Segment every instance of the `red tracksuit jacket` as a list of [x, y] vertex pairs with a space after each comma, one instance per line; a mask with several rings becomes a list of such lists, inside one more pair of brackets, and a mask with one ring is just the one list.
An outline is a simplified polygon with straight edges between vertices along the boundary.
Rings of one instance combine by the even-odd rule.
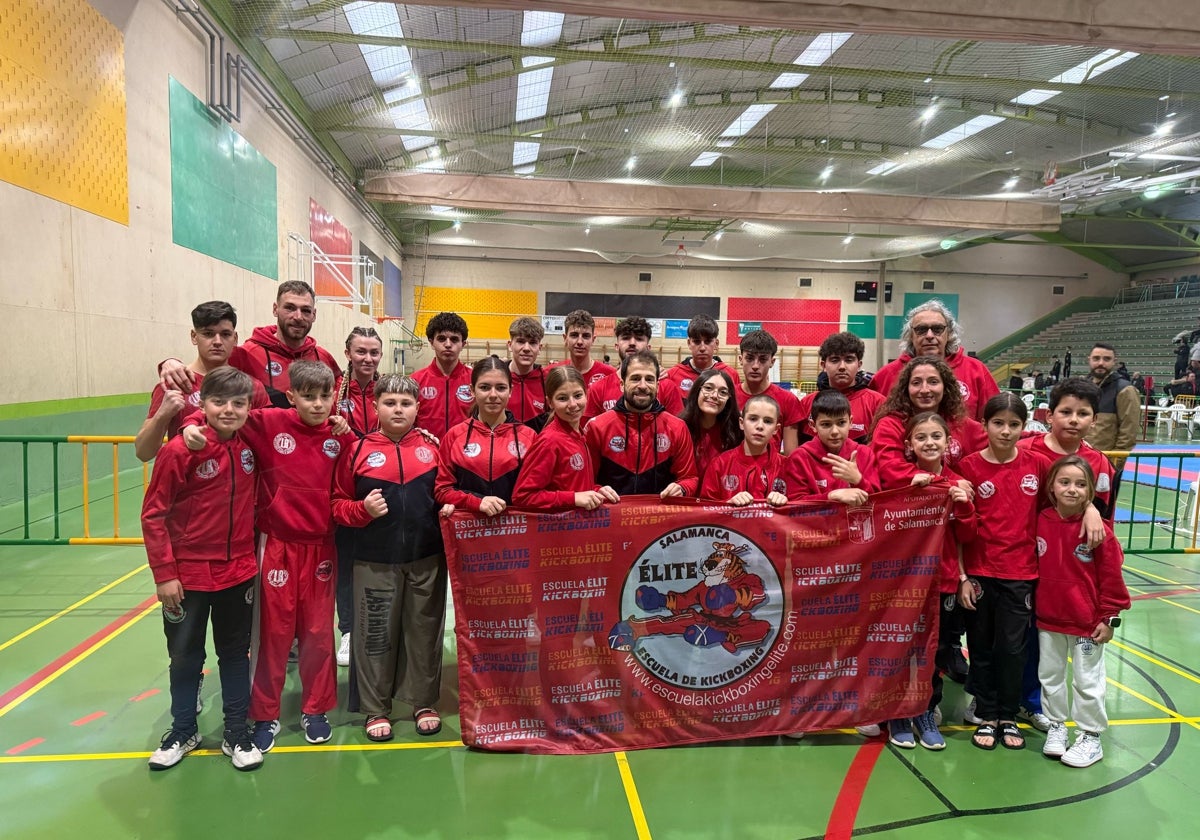
[[761, 455], [753, 456], [746, 454], [744, 444], [719, 454], [709, 465], [700, 484], [699, 498], [718, 501], [726, 501], [742, 491], [750, 492], [755, 500], [764, 500], [769, 492], [774, 491], [786, 494], [786, 486], [783, 476], [786, 459], [777, 449], [770, 447]]
[[1038, 582], [1035, 609], [1038, 629], [1076, 636], [1089, 636], [1101, 621], [1131, 607], [1131, 601], [1122, 575], [1123, 551], [1106, 521], [1106, 538], [1091, 551], [1079, 536], [1081, 516], [1061, 517], [1055, 508], [1048, 507], [1041, 512], [1037, 522]]
[[249, 340], [232, 350], [228, 363], [246, 373], [263, 384], [273, 405], [287, 409], [290, 405], [285, 393], [290, 387], [287, 369], [291, 362], [299, 360], [318, 361], [327, 365], [337, 376], [341, 371], [336, 361], [329, 352], [317, 345], [314, 339], [306, 337], [300, 348], [293, 350], [278, 339], [278, 325], [255, 327]]
[[158, 453], [142, 507], [142, 531], [149, 563], [156, 585], [177, 578], [185, 590], [218, 591], [242, 583], [257, 574], [253, 527], [258, 477], [254, 453], [239, 435], [222, 442], [211, 428], [205, 433], [209, 443], [201, 450], [192, 453], [178, 436], [169, 440]]
[[528, 454], [523, 461], [513, 493], [512, 504], [516, 507], [529, 510], [556, 511], [572, 509], [576, 492], [600, 489], [595, 479], [596, 470], [583, 434], [572, 429], [553, 415], [542, 431], [535, 437]]
[[613, 409], [592, 420], [583, 431], [596, 468], [596, 482], [610, 486], [620, 494], [657, 494], [672, 482], [678, 483], [689, 496], [695, 495], [699, 485], [690, 433], [685, 423], [667, 412], [657, 401], [647, 413], [628, 412], [622, 397]]
[[415, 372], [412, 377], [420, 387], [420, 395], [418, 407], [417, 426], [440, 438], [450, 428], [468, 417], [474, 408], [474, 397], [471, 391], [471, 369], [459, 362], [448, 376], [442, 373], [435, 360], [427, 367]]
[[[904, 431], [908, 419], [898, 414], [890, 414], [880, 419], [871, 436], [871, 447], [874, 451], [881, 481], [887, 486], [904, 486], [919, 472], [909, 450]], [[987, 434], [979, 422], [969, 417], [955, 422], [949, 422], [950, 437], [944, 459], [944, 466], [953, 467], [968, 455], [980, 451], [988, 446]]]
[[[443, 553], [443, 544], [433, 489], [440, 461], [435, 446], [418, 429], [411, 429], [397, 442], [380, 432], [372, 433], [355, 444], [338, 465], [333, 491], [332, 512], [337, 524], [353, 528], [353, 557], [357, 561], [381, 564], [404, 564]], [[362, 500], [374, 489], [380, 489], [388, 505], [388, 513], [377, 519], [371, 517]]]
[[[763, 394], [775, 400], [780, 409], [780, 415], [774, 435], [777, 442], [781, 441], [784, 429], [792, 426], [800, 427], [805, 419], [801, 412], [799, 399], [791, 392], [771, 383]], [[741, 382], [735, 381], [734, 394], [739, 412], [743, 409], [746, 403], [751, 397]]]
[[[581, 374], [585, 384], [585, 389], [590, 389], [592, 385], [600, 381], [606, 377], [615, 373], [615, 368], [608, 364], [598, 360], [593, 360], [586, 374]], [[565, 359], [553, 363], [547, 366], [547, 370], [557, 367], [571, 364], [570, 359]]]
[[1039, 510], [1043, 505], [1045, 481], [1050, 465], [1045, 459], [1027, 450], [1017, 448], [1017, 459], [1005, 464], [994, 464], [984, 459], [982, 453], [975, 453], [963, 459], [955, 470], [975, 487], [974, 505], [977, 513], [978, 531], [976, 539], [964, 546], [964, 569], [969, 574], [1012, 580], [1032, 580], [1038, 577], [1035, 531]]
[[[682, 398], [686, 398], [696, 380], [702, 372], [696, 369], [689, 358], [676, 364], [666, 372], [666, 377], [677, 386]], [[741, 381], [738, 374], [733, 368], [721, 361], [714, 361], [712, 367], [726, 372], [736, 385]]]
[[544, 386], [546, 371], [541, 365], [534, 365], [527, 374], [519, 374], [513, 371], [510, 364], [510, 373], [512, 381], [511, 392], [508, 408], [518, 423], [528, 423], [546, 412], [546, 399]]
[[[185, 407], [168, 421], [167, 438], [174, 438], [182, 428], [182, 419], [193, 411], [199, 410], [201, 406], [200, 391], [204, 375], [193, 371], [193, 390], [185, 396]], [[253, 392], [250, 404], [250, 408], [262, 408], [270, 406], [271, 402], [264, 387], [258, 380], [253, 380]], [[161, 406], [164, 396], [162, 385], [158, 384], [153, 388], [147, 418], [152, 418]]]
[[724, 451], [724, 440], [718, 425], [706, 430], [701, 430], [698, 439], [694, 440], [692, 445], [698, 476], [702, 479], [712, 462]]
[[494, 430], [476, 418], [471, 418], [450, 429], [441, 441], [440, 464], [434, 489], [435, 498], [439, 504], [452, 504], [457, 508], [479, 513], [481, 499], [486, 496], [496, 496], [511, 504], [513, 491], [522, 462], [529, 452], [536, 435], [528, 426], [518, 423], [511, 413]]
[[[337, 399], [333, 413], [346, 419], [354, 433], [360, 438], [376, 430], [378, 423], [374, 391], [374, 380], [368, 383], [365, 390], [352, 375], [347, 381], [344, 374], [337, 379], [334, 392]], [[342, 392], [343, 383], [346, 387], [346, 392]]]
[[[821, 461], [828, 452], [819, 439], [815, 438], [801, 445], [787, 457], [784, 475], [788, 498], [793, 501], [810, 500], [826, 500], [830, 491], [851, 488], [849, 484], [833, 475], [832, 468]], [[881, 488], [880, 478], [876, 467], [874, 454], [870, 448], [846, 439], [838, 455], [849, 460], [851, 454], [856, 453], [855, 464], [863, 477], [856, 487], [868, 493], [878, 492]]]

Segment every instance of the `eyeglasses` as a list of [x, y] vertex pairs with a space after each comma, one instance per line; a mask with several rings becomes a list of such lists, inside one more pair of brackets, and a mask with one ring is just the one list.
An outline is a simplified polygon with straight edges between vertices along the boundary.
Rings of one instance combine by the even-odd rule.
[[947, 327], [945, 324], [923, 324], [921, 325], [913, 325], [912, 330], [918, 335], [923, 335], [931, 332], [935, 335], [940, 336], [946, 331]]
[[699, 389], [702, 394], [715, 395], [722, 398], [728, 398], [730, 395], [730, 391], [725, 388], [720, 388], [710, 385], [704, 385]]

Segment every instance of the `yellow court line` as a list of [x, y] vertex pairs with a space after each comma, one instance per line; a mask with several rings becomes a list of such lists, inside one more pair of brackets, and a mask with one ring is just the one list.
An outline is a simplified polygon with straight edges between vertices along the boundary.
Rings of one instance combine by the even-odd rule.
[[1190, 585], [1151, 573], [1147, 571], [1125, 564], [1124, 568], [1129, 570], [1163, 582], [1189, 589], [1200, 591], [1197, 587]]
[[1200, 731], [1200, 725], [1195, 718], [1188, 718], [1173, 711], [1140, 693], [1110, 678], [1106, 679], [1110, 684], [1166, 714], [1175, 722], [1186, 724]]
[[1158, 598], [1154, 600], [1165, 603], [1200, 615], [1200, 611], [1194, 608], [1174, 601], [1167, 598]]
[[159, 603], [155, 602], [149, 606], [141, 613], [68, 661], [0, 709], [0, 717], [2, 717], [14, 708], [80, 662], [130, 628], [147, 615], [161, 608]]
[[78, 608], [126, 581], [136, 574], [148, 568], [148, 564], [144, 563], [138, 567], [87, 596], [12, 638], [0, 645], [0, 652], [63, 616]]
[[1130, 648], [1114, 639], [1108, 643], [1122, 651], [1131, 654], [1160, 667], [1197, 684], [1200, 684], [1200, 679], [1154, 657]]
[[651, 836], [635, 783], [628, 763], [627, 754], [623, 751], [618, 751], [613, 754], [618, 766], [626, 796], [637, 833], [638, 840], [650, 840]]

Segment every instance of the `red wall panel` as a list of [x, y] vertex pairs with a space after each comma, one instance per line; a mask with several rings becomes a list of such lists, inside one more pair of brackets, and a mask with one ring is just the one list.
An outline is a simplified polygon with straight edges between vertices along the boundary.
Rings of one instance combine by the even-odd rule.
[[723, 343], [735, 345], [739, 344], [739, 324], [758, 323], [782, 345], [797, 346], [819, 346], [828, 335], [841, 329], [841, 300], [738, 298], [730, 297], [728, 301], [726, 335]]

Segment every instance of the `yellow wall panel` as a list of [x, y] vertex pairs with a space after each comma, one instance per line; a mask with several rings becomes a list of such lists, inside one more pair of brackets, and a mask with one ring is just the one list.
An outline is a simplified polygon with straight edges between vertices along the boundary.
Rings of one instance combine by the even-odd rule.
[[0, 111], [6, 116], [0, 128], [0, 179], [123, 224], [128, 224], [128, 177], [123, 39], [121, 33], [84, 0], [4, 0], [0, 5]]
[[467, 288], [433, 287], [414, 288], [414, 307], [417, 316], [414, 330], [418, 336], [424, 336], [427, 321], [439, 312], [456, 312], [467, 322], [470, 339], [507, 339], [509, 325], [514, 318], [523, 315], [537, 316], [538, 296], [536, 292], [511, 290]]

